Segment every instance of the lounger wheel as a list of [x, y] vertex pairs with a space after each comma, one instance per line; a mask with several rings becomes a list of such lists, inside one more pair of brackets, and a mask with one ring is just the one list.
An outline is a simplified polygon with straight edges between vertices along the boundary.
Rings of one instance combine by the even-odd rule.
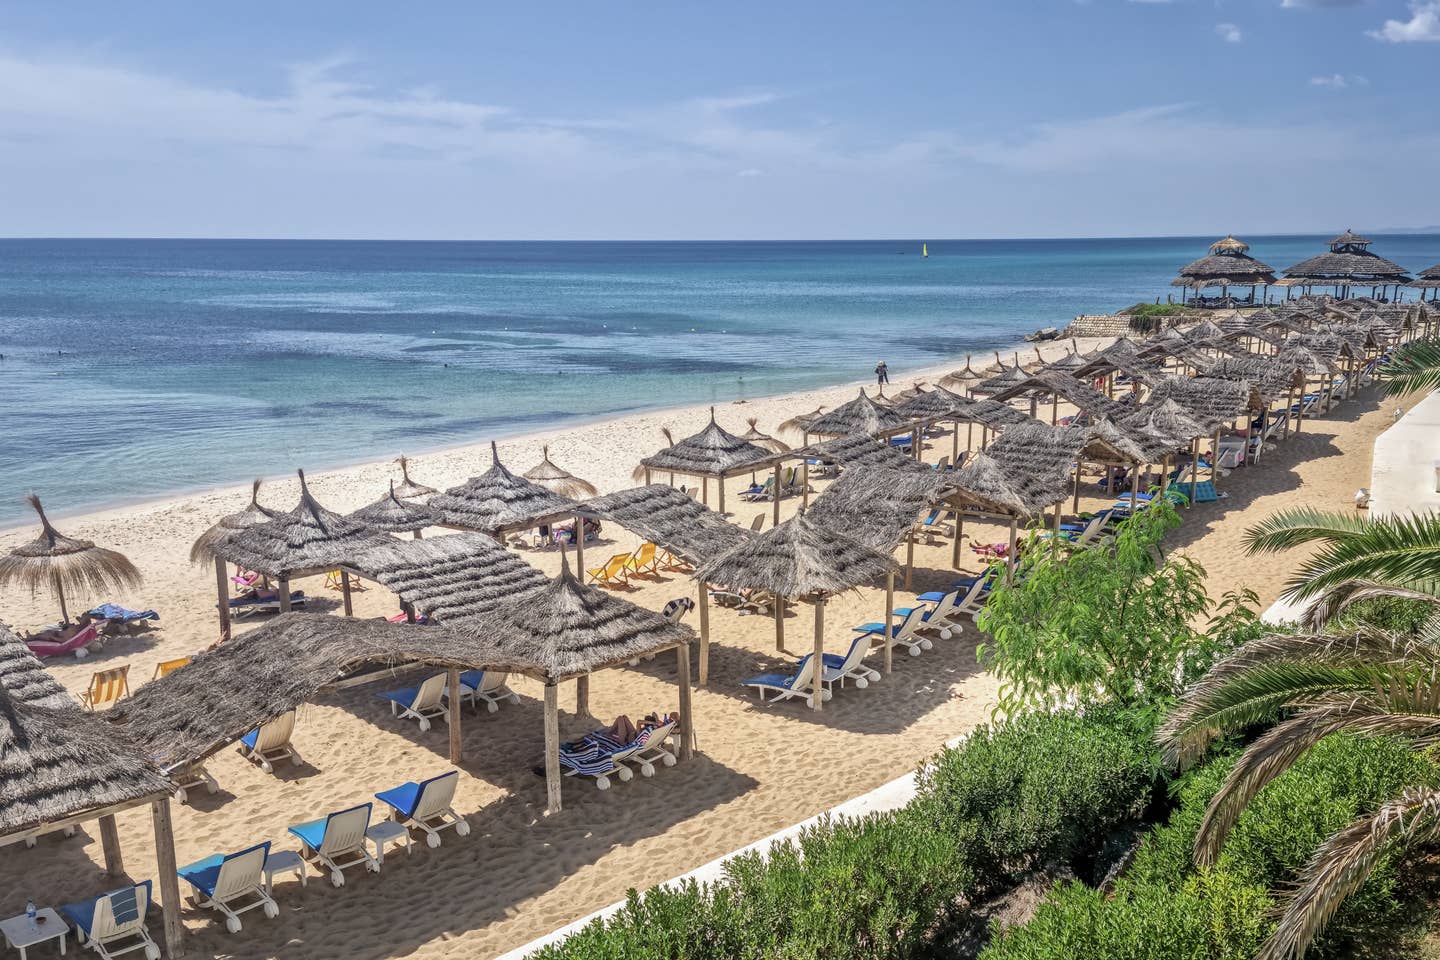
[[262, 906], [262, 911], [267, 918], [274, 918], [278, 917], [280, 910], [278, 904], [272, 901], [268, 901]]
[[833, 698], [833, 691], [828, 688], [821, 691], [822, 702], [830, 702]]
[[144, 949], [144, 954], [147, 960], [161, 960], [161, 952], [158, 946], [152, 943], [147, 943]]
[[498, 703], [491, 701], [486, 701], [486, 709], [488, 713], [494, 713], [498, 712], [499, 707]]
[[432, 833], [427, 833], [426, 838], [426, 843], [428, 847], [432, 849], [439, 848], [441, 845], [441, 839], [438, 834]]
[[648, 778], [653, 776], [655, 771], [653, 764], [646, 762], [641, 765], [640, 770], [642, 776]]
[[939, 635], [942, 640], [948, 640], [952, 638], [953, 634], [951, 629], [947, 627], [940, 630]]
[[27, 849], [34, 848], [37, 843], [37, 838], [33, 837], [27, 837], [24, 842]]
[[521, 703], [521, 699], [518, 693], [511, 692], [508, 697], [508, 699], [511, 704], [518, 705]]
[[290, 759], [292, 765], [297, 766], [301, 765], [302, 761], [298, 753], [298, 752], [291, 751]]
[[84, 659], [89, 656], [89, 652], [87, 648], [82, 647], [74, 650], [74, 655], [76, 659]]
[[466, 820], [461, 820], [456, 823], [455, 830], [456, 834], [461, 837], [468, 836], [471, 832], [470, 824]]
[[233, 934], [241, 933], [242, 928], [242, 924], [239, 918], [231, 916], [226, 918], [225, 924], [228, 931]]
[[667, 767], [671, 767], [677, 764], [677, 759], [674, 755], [666, 753], [662, 758], [662, 764]]
[[273, 772], [273, 766], [270, 761], [262, 759], [260, 763], [260, 769], [268, 774]]
[[926, 638], [920, 641], [920, 647], [924, 650], [931, 650], [933, 647], [933, 643], [930, 639]]
[[868, 687], [869, 682], [867, 678], [862, 676], [854, 678], [855, 687], [862, 689]]
[[205, 778], [206, 792], [212, 795], [218, 793], [219, 787], [218, 781], [214, 777], [207, 774]]
[[419, 721], [419, 728], [422, 733], [430, 731], [431, 724], [428, 718], [421, 718]]
[[922, 653], [920, 646], [912, 646], [908, 648], [909, 655], [913, 657], [917, 657]]
[[366, 862], [366, 867], [368, 871], [377, 874], [381, 872], [381, 865], [379, 861], [374, 859], [368, 859]]
[[173, 796], [177, 803], [183, 804], [187, 802], [188, 794], [186, 788], [182, 787], [177, 787], [174, 792]]
[[341, 887], [345, 884], [345, 879], [342, 872], [338, 870], [332, 870], [330, 874], [330, 880], [333, 886], [337, 888]]
[[[617, 775], [622, 782], [628, 782], [632, 780], [634, 775], [632, 770], [627, 767], [620, 767], [617, 771]], [[641, 769], [642, 775], [649, 776], [644, 772], [647, 765], [642, 765]]]
[[596, 778], [596, 788], [603, 791], [608, 789], [610, 785], [609, 777], [603, 775]]

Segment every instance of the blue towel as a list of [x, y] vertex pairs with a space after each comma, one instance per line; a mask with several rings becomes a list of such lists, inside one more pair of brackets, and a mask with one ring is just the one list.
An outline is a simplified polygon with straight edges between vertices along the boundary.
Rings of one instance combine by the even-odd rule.
[[115, 620], [125, 623], [147, 620], [160, 620], [159, 615], [155, 610], [134, 611], [112, 603], [107, 603], [86, 612], [91, 616], [111, 620]]
[[150, 902], [151, 880], [146, 880], [136, 885], [109, 892], [90, 899], [65, 905], [60, 908], [61, 913], [88, 936], [91, 930], [96, 906], [100, 900], [109, 898], [111, 902], [111, 911], [117, 923], [126, 923], [138, 918], [138, 903], [137, 892], [140, 887], [145, 887], [147, 904]]

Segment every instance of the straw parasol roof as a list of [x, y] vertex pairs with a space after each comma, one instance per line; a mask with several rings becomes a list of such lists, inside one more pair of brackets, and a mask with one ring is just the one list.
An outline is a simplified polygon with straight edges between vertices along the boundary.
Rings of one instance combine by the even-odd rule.
[[604, 590], [582, 585], [570, 571], [568, 557], [563, 557], [560, 575], [539, 588], [509, 598], [492, 610], [487, 621], [497, 629], [496, 642], [501, 650], [536, 664], [536, 668], [525, 672], [551, 683], [577, 677], [690, 642], [696, 637], [692, 629]]
[[879, 466], [860, 466], [847, 470], [817, 498], [808, 511], [809, 519], [882, 552], [889, 552], [899, 544], [913, 525], [917, 515], [937, 501], [941, 490], [948, 485], [948, 475], [933, 470], [900, 472]]
[[899, 404], [895, 409], [902, 415], [915, 420], [928, 420], [945, 419], [957, 416], [963, 411], [973, 406], [975, 401], [940, 387], [927, 391], [920, 391]]
[[259, 573], [283, 579], [332, 570], [344, 566], [357, 567], [365, 554], [388, 544], [392, 539], [374, 533], [358, 520], [338, 514], [322, 506], [311, 494], [302, 469], [298, 473], [301, 489], [300, 501], [294, 509], [267, 522], [239, 531], [213, 549], [215, 556]]
[[258, 502], [258, 494], [262, 481], [256, 478], [252, 485], [252, 494], [249, 502], [244, 509], [223, 517], [198, 537], [191, 547], [190, 560], [197, 565], [207, 563], [214, 559], [216, 548], [238, 532], [263, 523], [280, 516], [282, 512], [265, 507]]
[[1101, 375], [1115, 369], [1144, 384], [1153, 385], [1164, 373], [1152, 364], [1140, 358], [1137, 346], [1127, 338], [1122, 337], [1106, 348], [1096, 353], [1081, 367], [1071, 373], [1078, 379]]
[[791, 447], [783, 441], [758, 431], [758, 418], [752, 417], [746, 420], [748, 430], [743, 434], [739, 435], [742, 440], [761, 447], [775, 453], [782, 453], [790, 451]]
[[0, 686], [0, 837], [21, 833], [82, 814], [169, 796], [174, 787], [127, 737], [96, 716], [84, 714], [76, 706], [48, 707], [26, 702], [6, 688]]
[[423, 499], [437, 492], [435, 488], [413, 481], [408, 474], [408, 458], [402, 454], [397, 461], [402, 471], [402, 483], [394, 488], [395, 495], [402, 499]]
[[1156, 385], [1148, 399], [1149, 404], [1172, 399], [1188, 417], [1210, 432], [1227, 425], [1249, 410], [1254, 401], [1261, 399], [1248, 383], [1229, 379], [1206, 377], [1184, 377], [1170, 376]]
[[970, 456], [963, 468], [953, 475], [948, 498], [976, 506], [987, 512], [1023, 516], [1036, 512], [1032, 505], [1004, 467], [986, 452], [982, 451]]
[[1419, 272], [1415, 278], [1406, 285], [1413, 288], [1426, 289], [1433, 289], [1440, 288], [1440, 263]]
[[972, 393], [976, 393], [993, 395], [1012, 387], [1026, 383], [1030, 377], [1020, 365], [1006, 367], [1002, 364], [1002, 370], [999, 374], [979, 382], [971, 388]]
[[370, 552], [364, 559], [363, 574], [381, 584], [418, 612], [452, 625], [475, 619], [482, 623], [487, 612], [507, 597], [545, 583], [545, 576], [485, 534], [469, 532], [420, 540], [388, 540], [387, 549]]
[[1071, 349], [1061, 357], [1047, 364], [1043, 369], [1065, 372], [1071, 372], [1083, 366], [1087, 359], [1079, 350], [1076, 342], [1072, 337], [1071, 344]]
[[1304, 375], [1299, 375], [1296, 366], [1281, 363], [1270, 357], [1253, 356], [1249, 357], [1225, 357], [1205, 369], [1205, 377], [1212, 379], [1224, 379], [1249, 384], [1266, 402], [1284, 395]]
[[495, 534], [532, 527], [546, 520], [574, 513], [577, 505], [574, 500], [560, 495], [535, 482], [513, 474], [499, 461], [497, 445], [491, 441], [492, 467], [482, 474], [432, 497], [428, 505], [438, 524]]
[[524, 478], [531, 480], [560, 496], [578, 500], [587, 497], [594, 497], [598, 492], [597, 488], [589, 482], [575, 476], [557, 465], [549, 457], [547, 444], [542, 449], [542, 461], [524, 473]]
[[1184, 331], [1184, 339], [1193, 344], [1202, 344], [1207, 341], [1226, 337], [1226, 331], [1219, 325], [1207, 318]]
[[32, 493], [26, 499], [41, 521], [41, 534], [36, 539], [16, 547], [0, 559], [0, 587], [13, 584], [29, 588], [32, 594], [43, 588], [53, 591], [59, 600], [63, 619], [68, 617], [65, 602], [65, 593], [121, 591], [138, 586], [142, 581], [142, 575], [132, 562], [119, 552], [98, 547], [91, 541], [68, 537], [56, 530], [47, 519], [39, 497]]
[[1114, 400], [1095, 390], [1088, 384], [1066, 372], [1050, 370], [1042, 370], [1027, 376], [1011, 386], [994, 393], [991, 399], [998, 402], [1023, 394], [1053, 394], [1073, 405], [1082, 412], [1094, 416], [1119, 416], [1127, 409], [1126, 405]]
[[938, 382], [941, 386], [956, 387], [963, 389], [969, 389], [976, 383], [984, 379], [982, 374], [973, 369], [971, 355], [967, 354], [964, 367], [944, 375]]
[[348, 518], [358, 521], [372, 531], [387, 533], [413, 532], [435, 524], [434, 518], [426, 507], [400, 499], [397, 493], [395, 482], [391, 479], [389, 493], [380, 499], [351, 513]]
[[797, 415], [786, 420], [777, 425], [777, 432], [803, 432], [807, 425], [823, 413], [825, 407], [819, 406], [814, 411]]
[[899, 471], [920, 471], [933, 472], [930, 467], [916, 462], [893, 448], [887, 443], [879, 441], [868, 435], [860, 434], [840, 437], [813, 444], [795, 452], [796, 456], [839, 464], [847, 468], [862, 465], [882, 466]]
[[1410, 278], [1402, 267], [1372, 252], [1368, 248], [1373, 241], [1355, 234], [1347, 229], [1343, 234], [1330, 240], [1328, 251], [1287, 268], [1281, 285], [1355, 285], [1410, 282]]
[[1249, 245], [1228, 235], [1210, 246], [1208, 255], [1182, 267], [1177, 278], [1171, 282], [1171, 286], [1183, 286], [1198, 290], [1207, 287], [1227, 285], [1234, 286], [1268, 285], [1276, 282], [1272, 268], [1248, 255]]
[[780, 597], [801, 598], [833, 595], [872, 582], [898, 568], [894, 558], [814, 520], [803, 509], [793, 517], [765, 532], [751, 537], [720, 557], [707, 563], [697, 570], [695, 578], [703, 583], [725, 584], [732, 589], [761, 589]]
[[21, 704], [49, 709], [73, 707], [75, 702], [70, 694], [49, 672], [18, 636], [6, 624], [0, 624], [0, 686]]
[[1147, 402], [1125, 421], [1124, 426], [1146, 430], [1160, 437], [1171, 438], [1174, 446], [1178, 447], [1210, 432], [1206, 425], [1190, 417], [1181, 406], [1171, 399], [1164, 399], [1157, 402]]
[[619, 491], [587, 501], [580, 508], [583, 516], [614, 522], [666, 550], [692, 563], [702, 563], [723, 554], [748, 536], [748, 532], [726, 521], [719, 515], [683, 492], [664, 484], [653, 484]]
[[1107, 463], [1149, 464], [1158, 462], [1177, 445], [1171, 438], [1155, 434], [1149, 430], [1131, 425], [1122, 426], [1108, 419], [1101, 419], [1088, 426], [1086, 440], [1080, 454], [1082, 459], [1094, 462]]
[[860, 434], [878, 436], [902, 432], [911, 426], [911, 421], [897, 410], [880, 405], [865, 393], [863, 387], [856, 398], [810, 421], [805, 428], [806, 432], [814, 436], [833, 437]]
[[1051, 426], [1034, 421], [1009, 427], [987, 448], [987, 452], [1003, 471], [1011, 485], [1025, 501], [1029, 512], [1039, 512], [1066, 497], [1070, 470], [1086, 438], [1086, 428], [1077, 426]]
[[643, 479], [644, 469], [695, 476], [721, 477], [754, 469], [764, 463], [772, 462], [773, 452], [730, 433], [717, 424], [713, 406], [710, 411], [710, 422], [698, 433], [683, 439], [642, 460], [636, 473]]
[[1027, 414], [1004, 403], [988, 398], [981, 398], [963, 409], [960, 419], [965, 422], [974, 422], [994, 430], [1018, 424], [1039, 422]]

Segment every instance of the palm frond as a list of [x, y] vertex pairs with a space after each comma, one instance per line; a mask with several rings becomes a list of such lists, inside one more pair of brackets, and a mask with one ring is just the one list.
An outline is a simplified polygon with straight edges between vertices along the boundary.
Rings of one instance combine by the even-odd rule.
[[1303, 563], [1287, 584], [1286, 598], [1306, 601], [1350, 580], [1367, 579], [1403, 586], [1415, 581], [1440, 580], [1440, 512], [1365, 519], [1306, 510], [1279, 513], [1246, 533], [1253, 553], [1318, 541], [1323, 545]]
[[1415, 341], [1400, 347], [1392, 354], [1391, 361], [1386, 370], [1387, 379], [1386, 392], [1391, 395], [1402, 395], [1423, 390], [1434, 390], [1440, 387], [1440, 343], [1432, 339]]
[[1279, 511], [1247, 530], [1244, 536], [1244, 543], [1248, 552], [1252, 554], [1281, 551], [1319, 540], [1331, 541], [1363, 533], [1372, 518], [1331, 511], [1324, 511], [1309, 507], [1298, 507]]
[[1437, 606], [1436, 614], [1440, 617], [1440, 583], [1433, 581], [1421, 581], [1405, 586], [1386, 583], [1374, 580], [1353, 580], [1334, 585], [1318, 595], [1302, 615], [1303, 622], [1308, 629], [1318, 632], [1337, 616], [1356, 604], [1375, 599], [1398, 599], [1427, 603]]
[[1301, 957], [1346, 899], [1363, 885], [1383, 853], [1395, 842], [1407, 848], [1433, 843], [1440, 835], [1440, 790], [1417, 787], [1404, 790], [1399, 796], [1332, 835], [1318, 849], [1298, 875], [1296, 888], [1283, 899], [1283, 912], [1276, 927], [1257, 954], [1257, 960], [1290, 960]]

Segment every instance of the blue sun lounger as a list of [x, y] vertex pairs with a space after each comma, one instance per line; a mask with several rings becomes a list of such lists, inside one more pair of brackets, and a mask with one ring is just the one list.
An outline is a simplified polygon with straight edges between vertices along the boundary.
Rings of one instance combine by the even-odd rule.
[[105, 893], [91, 899], [65, 905], [60, 908], [60, 913], [75, 926], [80, 942], [89, 944], [104, 960], [111, 960], [116, 955], [142, 950], [147, 960], [159, 960], [161, 953], [145, 926], [145, 917], [151, 900], [152, 882], [146, 881]]
[[[805, 696], [807, 705], [813, 706], [813, 654], [808, 654], [799, 661], [794, 672], [788, 675], [775, 673], [761, 675], [742, 681], [742, 685], [756, 690], [761, 702], [765, 703], [765, 692], [770, 690], [774, 695], [772, 702]], [[824, 701], [831, 698], [827, 689], [821, 694]]]
[[419, 829], [426, 834], [427, 846], [437, 849], [441, 844], [440, 830], [453, 826], [457, 835], [463, 837], [472, 832], [469, 823], [452, 808], [455, 790], [459, 780], [459, 771], [451, 771], [418, 783], [410, 782], [375, 795], [377, 799], [391, 807], [393, 818], [409, 828]]
[[[280, 910], [265, 888], [264, 870], [271, 844], [267, 841], [247, 849], [227, 855], [218, 854], [179, 868], [176, 873], [194, 888], [198, 906], [214, 908], [225, 916], [227, 930], [232, 933], [240, 933], [242, 926], [239, 914], [260, 907], [266, 917], [275, 918]], [[251, 902], [238, 906], [234, 903], [248, 898]]]
[[380, 863], [370, 854], [365, 844], [372, 804], [366, 803], [330, 814], [325, 818], [289, 827], [287, 831], [302, 842], [302, 856], [314, 856], [321, 866], [329, 868], [332, 885], [339, 887], [344, 885], [344, 870], [362, 864], [371, 872], [380, 873]]

